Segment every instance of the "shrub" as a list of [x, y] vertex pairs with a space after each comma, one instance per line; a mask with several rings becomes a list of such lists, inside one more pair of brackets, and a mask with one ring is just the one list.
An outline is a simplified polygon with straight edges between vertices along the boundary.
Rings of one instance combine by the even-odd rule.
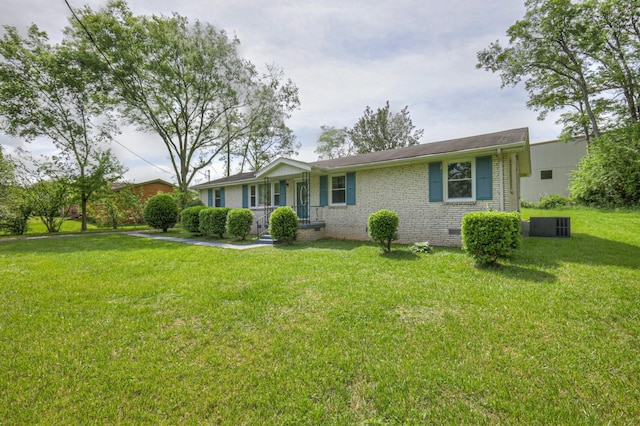
[[370, 215], [368, 219], [368, 232], [370, 236], [374, 241], [379, 242], [383, 245], [383, 249], [386, 253], [391, 251], [391, 242], [397, 239], [397, 230], [399, 223], [399, 217], [395, 211], [387, 210], [383, 209]]
[[520, 202], [520, 207], [523, 208], [533, 208], [531, 209], [539, 208], [539, 204], [536, 202], [528, 201], [524, 199], [521, 199]]
[[434, 250], [432, 246], [427, 242], [417, 242], [412, 245], [411, 249], [410, 249], [412, 253], [419, 254], [432, 254]]
[[517, 217], [518, 221], [516, 226], [516, 216], [512, 213], [490, 211], [488, 212], [475, 212], [464, 214], [462, 222], [462, 234], [463, 250], [467, 252], [475, 260], [478, 265], [487, 265], [495, 263], [500, 258], [504, 258], [509, 256], [515, 248], [520, 246], [520, 236], [519, 231], [520, 227], [519, 216]]
[[590, 143], [588, 154], [582, 158], [576, 171], [572, 172], [569, 188], [573, 199], [580, 203], [602, 207], [629, 207], [640, 206], [640, 142], [640, 124], [632, 127], [623, 128], [608, 132]]
[[549, 195], [542, 197], [539, 202], [538, 207], [542, 209], [552, 209], [561, 206], [566, 206], [571, 204], [569, 199], [557, 194], [549, 194]]
[[190, 232], [194, 234], [200, 233], [200, 228], [199, 215], [201, 211], [208, 207], [202, 206], [192, 206], [194, 207], [189, 207], [183, 210], [181, 214], [181, 222], [182, 226], [185, 231]]
[[512, 212], [508, 213], [504, 213], [510, 219], [512, 223], [511, 232], [511, 249], [516, 250], [520, 249], [522, 245], [521, 222], [521, 216], [519, 212]]
[[232, 209], [223, 207], [217, 207], [215, 208], [205, 208], [199, 212], [199, 225], [200, 233], [209, 236], [216, 236], [223, 239], [226, 228], [227, 213]]
[[244, 208], [231, 209], [227, 216], [226, 228], [228, 233], [243, 240], [250, 232], [254, 216], [253, 212], [251, 210]]
[[269, 232], [274, 241], [283, 242], [289, 242], [295, 239], [298, 226], [298, 219], [296, 213], [291, 207], [285, 206], [276, 209], [271, 215], [269, 221]]
[[150, 198], [147, 202], [144, 209], [143, 214], [144, 221], [151, 227], [157, 229], [162, 229], [163, 232], [167, 232], [168, 228], [173, 226], [176, 224], [178, 216], [178, 207], [176, 202], [172, 196], [167, 194], [159, 194]]

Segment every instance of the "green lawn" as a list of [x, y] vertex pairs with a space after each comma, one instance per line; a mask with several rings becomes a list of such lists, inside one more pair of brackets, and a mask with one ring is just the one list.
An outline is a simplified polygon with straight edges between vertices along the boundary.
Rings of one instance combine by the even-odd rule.
[[571, 215], [572, 239], [529, 238], [514, 259], [497, 268], [479, 269], [458, 249], [437, 249], [435, 255], [413, 255], [406, 247], [396, 246], [390, 255], [382, 255], [378, 245], [333, 240], [239, 251], [187, 245], [119, 235], [87, 236], [79, 238], [0, 241], [0, 424], [138, 423], [158, 424], [638, 424], [640, 420], [640, 212], [557, 211], [525, 211], [529, 215]]
[[[87, 232], [112, 232], [136, 230], [144, 230], [149, 229], [148, 226], [139, 224], [127, 224], [121, 225], [117, 230], [110, 227], [99, 226], [94, 223], [87, 223]], [[17, 236], [13, 236], [16, 238], [20, 238], [26, 236], [57, 235], [56, 233], [48, 233], [46, 227], [39, 218], [30, 218], [28, 229], [25, 235]], [[67, 219], [63, 223], [59, 234], [81, 233], [81, 224], [80, 220]], [[11, 236], [7, 234], [3, 235], [0, 231], [0, 238]]]

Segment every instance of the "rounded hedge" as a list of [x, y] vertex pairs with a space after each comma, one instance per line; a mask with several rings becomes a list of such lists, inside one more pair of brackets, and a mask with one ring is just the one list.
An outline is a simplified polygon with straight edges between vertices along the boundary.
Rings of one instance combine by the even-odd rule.
[[182, 228], [186, 231], [191, 233], [196, 234], [200, 233], [199, 223], [199, 212], [207, 208], [206, 206], [199, 206], [195, 206], [189, 207], [183, 210], [181, 214], [181, 220]]
[[462, 249], [473, 257], [478, 265], [486, 265], [493, 264], [500, 258], [507, 258], [513, 250], [519, 248], [521, 243], [520, 228], [520, 217], [518, 213], [510, 213], [490, 211], [486, 212], [475, 212], [464, 214], [462, 222]]
[[227, 232], [231, 235], [239, 238], [243, 241], [250, 232], [254, 216], [253, 212], [251, 210], [244, 208], [236, 208], [238, 209], [233, 209], [228, 212], [226, 226]]
[[283, 242], [289, 242], [295, 239], [298, 226], [298, 218], [294, 210], [290, 207], [286, 206], [282, 206], [273, 211], [269, 219], [269, 233], [274, 241]]
[[383, 209], [371, 214], [368, 219], [368, 232], [370, 236], [374, 241], [379, 242], [383, 245], [383, 249], [386, 253], [391, 251], [391, 241], [398, 239], [397, 230], [399, 223], [399, 217], [395, 211]]
[[168, 228], [172, 227], [177, 223], [178, 213], [178, 207], [176, 202], [172, 196], [167, 194], [159, 194], [150, 198], [146, 204], [143, 213], [143, 220], [151, 227], [157, 229], [162, 229], [163, 232], [167, 232]]
[[223, 239], [226, 228], [227, 213], [232, 209], [224, 207], [217, 207], [215, 208], [206, 208], [200, 211], [199, 216], [199, 225], [200, 233], [209, 236], [216, 236]]

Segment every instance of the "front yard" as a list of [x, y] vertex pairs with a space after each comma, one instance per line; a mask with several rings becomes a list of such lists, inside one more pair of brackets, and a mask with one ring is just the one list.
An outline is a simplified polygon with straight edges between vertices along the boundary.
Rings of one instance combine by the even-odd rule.
[[499, 268], [479, 269], [458, 249], [436, 249], [435, 255], [415, 255], [401, 245], [383, 257], [377, 245], [333, 240], [239, 251], [163, 242], [117, 234], [56, 239], [0, 241], [0, 423], [21, 424], [118, 423], [175, 424], [580, 424], [638, 424], [640, 418], [640, 212], [561, 211], [524, 211], [528, 215], [569, 215], [572, 219], [572, 239], [526, 238], [522, 251]]

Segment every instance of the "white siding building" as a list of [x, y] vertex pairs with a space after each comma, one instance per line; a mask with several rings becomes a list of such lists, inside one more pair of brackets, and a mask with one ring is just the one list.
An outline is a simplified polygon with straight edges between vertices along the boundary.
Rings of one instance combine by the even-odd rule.
[[565, 197], [569, 196], [569, 186], [571, 172], [577, 169], [578, 163], [587, 154], [587, 143], [585, 137], [566, 142], [556, 140], [546, 142], [534, 143], [530, 145], [532, 176], [521, 178], [521, 198], [528, 201], [538, 202], [541, 197], [551, 194], [557, 194]]

